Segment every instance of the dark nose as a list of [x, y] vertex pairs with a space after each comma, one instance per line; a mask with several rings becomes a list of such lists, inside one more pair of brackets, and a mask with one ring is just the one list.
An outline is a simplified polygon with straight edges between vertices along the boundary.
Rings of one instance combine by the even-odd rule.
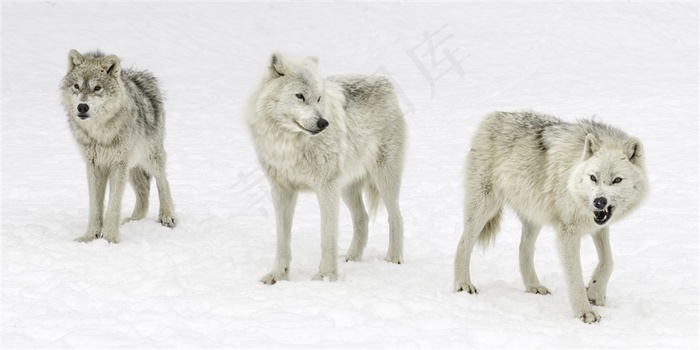
[[84, 113], [88, 112], [89, 108], [90, 107], [86, 104], [79, 104], [77, 107], [77, 108], [80, 113]]
[[607, 204], [607, 199], [603, 197], [599, 197], [595, 199], [594, 199], [593, 203], [596, 209], [604, 209]]
[[327, 126], [328, 128], [329, 123], [328, 121], [322, 118], [318, 118], [320, 119], [317, 122], [317, 128], [318, 126], [319, 130], [324, 130]]

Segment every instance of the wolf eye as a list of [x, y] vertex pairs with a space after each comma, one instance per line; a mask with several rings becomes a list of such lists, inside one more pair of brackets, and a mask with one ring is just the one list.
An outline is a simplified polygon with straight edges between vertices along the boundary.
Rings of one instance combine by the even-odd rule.
[[101, 90], [102, 88], [102, 87], [98, 85], [99, 86], [95, 86], [94, 88], [94, 92], [95, 90], [96, 92]]
[[318, 102], [320, 102], [321, 99], [320, 95], [317, 101]]
[[75, 83], [77, 84], [75, 84], [72, 86], [76, 89], [79, 89], [80, 88], [79, 84]]
[[617, 177], [613, 180], [613, 184], [617, 184], [621, 182], [623, 179], [619, 177]]
[[595, 183], [597, 183], [597, 179], [594, 175], [590, 175], [590, 180]]
[[300, 99], [304, 102], [305, 102], [305, 98], [303, 94], [299, 93], [298, 92], [295, 96]]

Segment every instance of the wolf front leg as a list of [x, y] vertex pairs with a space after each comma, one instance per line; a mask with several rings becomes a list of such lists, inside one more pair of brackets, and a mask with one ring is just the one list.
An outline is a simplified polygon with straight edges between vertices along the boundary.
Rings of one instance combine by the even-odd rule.
[[261, 280], [264, 284], [270, 285], [274, 284], [278, 281], [287, 279], [291, 258], [291, 231], [295, 206], [297, 197], [297, 192], [272, 184], [271, 192], [272, 196], [276, 219], [276, 227], [277, 241], [276, 254], [274, 266], [272, 271], [264, 276]]
[[594, 234], [592, 236], [598, 255], [599, 262], [587, 287], [587, 296], [589, 301], [594, 305], [602, 306], [605, 305], [606, 291], [609, 280], [613, 270], [613, 261], [609, 238], [609, 228], [605, 227]]
[[312, 279], [315, 280], [324, 280], [335, 281], [337, 278], [337, 267], [338, 247], [337, 240], [340, 191], [337, 185], [333, 184], [323, 186], [316, 191], [321, 213], [321, 259], [319, 271]]
[[89, 193], [89, 217], [87, 230], [83, 236], [76, 238], [76, 241], [81, 242], [89, 242], [99, 237], [102, 233], [103, 221], [104, 198], [106, 189], [107, 178], [107, 174], [93, 163], [89, 161], [86, 168], [87, 172], [88, 187]]
[[559, 228], [557, 240], [560, 255], [566, 278], [570, 304], [574, 314], [584, 322], [589, 324], [600, 320], [600, 315], [593, 309], [588, 300], [583, 280], [582, 271], [580, 260], [580, 246], [581, 236], [578, 232], [574, 232], [567, 227]]
[[127, 179], [127, 168], [126, 161], [120, 161], [111, 168], [109, 175], [110, 194], [104, 224], [102, 237], [110, 243], [119, 243], [119, 232], [121, 208], [121, 204]]

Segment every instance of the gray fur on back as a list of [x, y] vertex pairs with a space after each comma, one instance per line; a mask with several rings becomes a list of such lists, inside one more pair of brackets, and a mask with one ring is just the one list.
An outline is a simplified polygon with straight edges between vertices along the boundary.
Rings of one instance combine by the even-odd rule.
[[[588, 134], [594, 135], [602, 144], [611, 149], [622, 149], [630, 141], [630, 137], [620, 129], [591, 120], [583, 119], [573, 124], [552, 116], [525, 111], [526, 112], [495, 112], [484, 118], [472, 141], [472, 152], [468, 172], [474, 181], [484, 181], [483, 188], [492, 188], [499, 199], [515, 208], [521, 215], [541, 224], [552, 224], [570, 220], [586, 220], [578, 217], [579, 209], [587, 209], [587, 203], [578, 203], [577, 207], [570, 210], [561, 207], [570, 207], [571, 195], [568, 183], [574, 167], [581, 162], [585, 140]], [[482, 243], [492, 241], [493, 237], [486, 235], [479, 238]], [[480, 175], [482, 171], [496, 175], [491, 177]], [[472, 188], [478, 188], [477, 184], [472, 184]]]

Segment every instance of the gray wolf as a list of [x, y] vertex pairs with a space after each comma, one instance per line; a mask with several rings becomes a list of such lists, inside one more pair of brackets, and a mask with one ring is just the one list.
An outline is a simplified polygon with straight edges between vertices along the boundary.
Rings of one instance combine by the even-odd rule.
[[[543, 225], [551, 225], [556, 230], [558, 251], [564, 268], [571, 307], [575, 315], [587, 323], [598, 322], [601, 316], [590, 305], [604, 305], [606, 289], [613, 266], [609, 237], [609, 225], [626, 216], [639, 206], [648, 189], [644, 165], [644, 152], [641, 140], [629, 136], [619, 129], [590, 120], [568, 123], [554, 117], [528, 112], [495, 112], [485, 118], [476, 131], [466, 160], [465, 173], [464, 227], [455, 258], [454, 291], [465, 291], [471, 294], [478, 292], [470, 279], [470, 260], [474, 243], [486, 245], [494, 240], [498, 231], [504, 205], [512, 206], [522, 222], [522, 232], [519, 250], [521, 275], [528, 293], [549, 294], [548, 289], [541, 285], [535, 272], [533, 259], [536, 239]], [[584, 286], [580, 257], [580, 240], [586, 234], [592, 235], [598, 255], [599, 262], [587, 287]]]
[[[166, 155], [163, 144], [164, 134], [164, 113], [162, 97], [155, 77], [148, 72], [122, 68], [118, 57], [114, 55], [105, 56], [102, 52], [93, 52], [82, 55], [77, 50], [70, 50], [68, 57], [68, 71], [61, 83], [61, 100], [68, 117], [68, 123], [86, 163], [89, 194], [89, 218], [87, 230], [77, 241], [88, 242], [101, 237], [111, 243], [119, 243], [119, 232], [121, 204], [127, 175], [136, 195], [136, 203], [132, 215], [124, 221], [141, 219], [147, 214], [151, 176], [155, 177], [159, 195], [160, 207], [158, 221], [164, 226], [173, 228], [176, 224], [173, 212], [174, 208], [169, 185], [165, 175]], [[105, 194], [108, 181], [110, 192], [106, 213], [103, 213]]]
[[368, 236], [368, 216], [362, 197], [363, 189], [367, 190], [371, 212], [375, 211], [380, 197], [387, 209], [390, 232], [389, 247], [385, 260], [394, 263], [401, 263], [403, 246], [403, 222], [399, 207], [399, 194], [403, 164], [406, 125], [390, 82], [386, 78], [357, 75], [322, 77], [316, 57], [296, 58], [273, 52], [259, 82], [253, 91], [243, 112], [259, 162], [270, 184], [276, 219], [277, 245], [274, 268], [260, 280], [266, 284], [273, 284], [288, 277], [291, 254], [290, 240], [293, 215], [298, 191], [314, 191], [317, 197], [321, 213], [321, 258], [320, 267], [313, 280], [337, 280], [337, 235], [340, 196], [349, 208], [353, 222], [353, 238], [346, 257], [347, 262], [361, 260]]

